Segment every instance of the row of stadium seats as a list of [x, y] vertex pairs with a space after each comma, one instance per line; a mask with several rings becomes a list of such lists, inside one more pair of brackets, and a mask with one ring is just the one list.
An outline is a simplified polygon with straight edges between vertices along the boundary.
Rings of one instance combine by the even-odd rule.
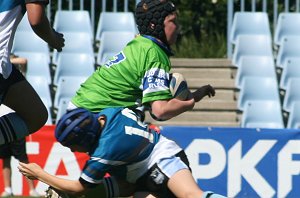
[[295, 108], [299, 108], [296, 103], [300, 100], [300, 95], [297, 90], [297, 86], [300, 82], [300, 36], [300, 26], [294, 27], [300, 18], [300, 13], [280, 13], [273, 38], [272, 36], [267, 13], [261, 12], [236, 12], [234, 18], [230, 36], [234, 49], [232, 60], [233, 65], [237, 67], [236, 83], [236, 87], [240, 89], [238, 101], [238, 108], [243, 112], [242, 116], [241, 127], [248, 127], [279, 128], [300, 128], [300, 118], [295, 115]]

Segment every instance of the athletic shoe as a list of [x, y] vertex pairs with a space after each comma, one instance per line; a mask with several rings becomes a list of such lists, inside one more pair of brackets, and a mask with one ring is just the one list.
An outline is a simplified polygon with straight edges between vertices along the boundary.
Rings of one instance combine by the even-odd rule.
[[35, 190], [30, 190], [29, 195], [32, 197], [41, 197], [41, 195]]
[[1, 193], [1, 197], [8, 197], [13, 196], [13, 193], [9, 193], [9, 192], [4, 191]]

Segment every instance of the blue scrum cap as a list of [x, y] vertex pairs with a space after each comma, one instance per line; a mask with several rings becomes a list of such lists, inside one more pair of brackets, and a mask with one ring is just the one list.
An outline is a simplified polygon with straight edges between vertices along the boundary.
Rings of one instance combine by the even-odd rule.
[[[77, 108], [70, 111], [63, 115], [61, 119], [57, 123], [55, 131], [55, 136], [58, 142], [59, 142], [64, 146], [68, 147], [72, 145], [77, 145], [81, 146], [90, 150], [93, 146], [93, 144], [99, 134], [100, 128], [101, 127], [98, 121], [98, 115], [91, 112], [85, 109], [81, 108]], [[84, 126], [80, 126], [83, 122], [89, 120], [90, 120], [90, 123]]]

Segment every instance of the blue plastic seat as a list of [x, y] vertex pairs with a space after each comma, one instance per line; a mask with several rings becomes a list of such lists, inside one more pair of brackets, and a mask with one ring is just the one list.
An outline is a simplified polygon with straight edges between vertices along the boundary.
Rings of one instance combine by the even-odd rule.
[[131, 32], [103, 32], [101, 39], [100, 47], [97, 56], [97, 63], [100, 65], [104, 63], [110, 58], [120, 52], [127, 44], [129, 42], [134, 38], [135, 34]]
[[101, 12], [97, 27], [97, 31], [96, 33], [95, 40], [101, 40], [102, 33], [106, 31], [122, 31], [133, 32], [131, 33], [136, 34], [138, 33], [136, 25], [134, 16], [132, 12]]
[[23, 17], [22, 19], [18, 25], [16, 32], [17, 31], [26, 31], [31, 32], [33, 31], [28, 20], [28, 18], [27, 11], [23, 16]]
[[238, 68], [237, 71], [235, 79], [235, 86], [240, 89], [244, 78], [247, 77], [268, 77], [276, 79], [276, 73], [274, 60], [272, 57], [268, 56], [243, 56], [241, 59], [241, 63]]
[[286, 62], [283, 70], [282, 71], [281, 77], [280, 80], [280, 88], [286, 90], [288, 82], [289, 82], [291, 78], [300, 78], [300, 57], [298, 58], [289, 58]]
[[90, 38], [93, 42], [93, 35], [91, 19], [90, 20], [89, 12], [85, 10], [57, 10], [55, 14], [54, 22], [53, 27], [56, 31], [64, 33], [71, 32], [75, 32], [73, 33], [80, 32], [87, 33], [90, 37]]
[[45, 81], [44, 77], [38, 76], [28, 76], [27, 79], [28, 81], [38, 94], [46, 107], [51, 108], [52, 104], [51, 94], [50, 87], [47, 81]]
[[61, 77], [57, 85], [57, 88], [54, 97], [54, 103], [53, 107], [57, 109], [60, 102], [60, 100], [65, 99], [65, 100], [69, 99], [69, 100], [74, 96], [76, 92], [80, 87], [80, 85], [88, 78], [84, 77]]
[[236, 44], [238, 36], [245, 34], [250, 35], [265, 35], [269, 37], [271, 37], [271, 33], [270, 28], [268, 16], [266, 12], [235, 12], [231, 29], [230, 37], [230, 41], [234, 44]]
[[14, 38], [14, 41], [12, 49], [12, 53], [17, 54], [21, 52], [44, 53], [47, 58], [47, 62], [50, 63], [50, 51], [47, 43], [40, 38], [32, 31], [17, 31]]
[[49, 63], [47, 62], [49, 57], [42, 53], [36, 52], [18, 52], [16, 55], [23, 57], [27, 59], [27, 66], [26, 77], [35, 76], [36, 76], [44, 77], [48, 84], [51, 84], [52, 82], [50, 68]]
[[296, 36], [300, 35], [300, 13], [285, 12], [279, 14], [278, 19], [275, 30], [274, 37], [274, 42], [275, 44], [280, 46], [283, 41], [283, 38], [289, 36]]
[[47, 106], [47, 108], [46, 106], [48, 114], [48, 118], [46, 124], [47, 125], [52, 125], [53, 123], [52, 115], [51, 110], [51, 108]]
[[291, 110], [292, 105], [295, 101], [299, 101], [300, 99], [300, 93], [299, 88], [300, 82], [300, 78], [291, 78], [288, 83], [286, 89], [286, 90], [283, 101], [283, 110], [290, 112]]
[[300, 101], [295, 101], [291, 107], [291, 109], [288, 117], [287, 128], [299, 129], [300, 127]]
[[274, 100], [276, 101], [270, 100], [251, 100], [247, 102], [245, 109], [243, 113], [241, 123], [241, 127], [246, 128], [284, 128], [284, 124], [282, 114], [281, 106], [279, 102], [280, 101]]
[[245, 108], [248, 101], [255, 100], [265, 100], [280, 101], [277, 80], [273, 78], [267, 77], [245, 77], [241, 86], [241, 87], [238, 99], [238, 109], [242, 110], [242, 112]]
[[57, 66], [54, 74], [53, 83], [55, 85], [57, 85], [61, 77], [69, 76], [72, 77], [89, 77], [95, 70], [95, 65], [94, 67], [95, 61], [94, 56], [88, 55], [90, 54], [76, 53], [61, 53], [59, 57], [58, 56]]
[[289, 37], [284, 37], [277, 54], [276, 59], [276, 66], [280, 68], [284, 68], [285, 63], [287, 60], [287, 59], [296, 57], [300, 58], [300, 36], [287, 36]]
[[54, 50], [53, 52], [53, 56], [52, 60], [53, 64], [57, 64], [58, 56], [62, 53], [83, 53], [94, 56], [94, 53], [93, 44], [88, 33], [76, 32], [78, 33], [71, 33], [69, 32], [64, 34], [65, 40], [65, 45], [62, 52], [57, 52], [57, 50]]
[[238, 67], [241, 63], [241, 57], [244, 56], [268, 56], [273, 57], [272, 42], [271, 37], [264, 35], [242, 35], [238, 37], [237, 42], [235, 46], [232, 58], [232, 61], [233, 65]]
[[57, 110], [56, 119], [55, 123], [57, 124], [60, 118], [65, 114], [70, 101], [70, 98], [62, 98], [59, 103], [58, 106]]

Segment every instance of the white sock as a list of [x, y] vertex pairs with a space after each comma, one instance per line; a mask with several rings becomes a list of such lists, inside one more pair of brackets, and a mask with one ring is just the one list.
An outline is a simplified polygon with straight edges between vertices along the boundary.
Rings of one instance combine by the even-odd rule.
[[5, 187], [4, 191], [5, 189], [5, 193], [6, 192], [10, 194], [12, 193], [12, 188], [10, 187]]

